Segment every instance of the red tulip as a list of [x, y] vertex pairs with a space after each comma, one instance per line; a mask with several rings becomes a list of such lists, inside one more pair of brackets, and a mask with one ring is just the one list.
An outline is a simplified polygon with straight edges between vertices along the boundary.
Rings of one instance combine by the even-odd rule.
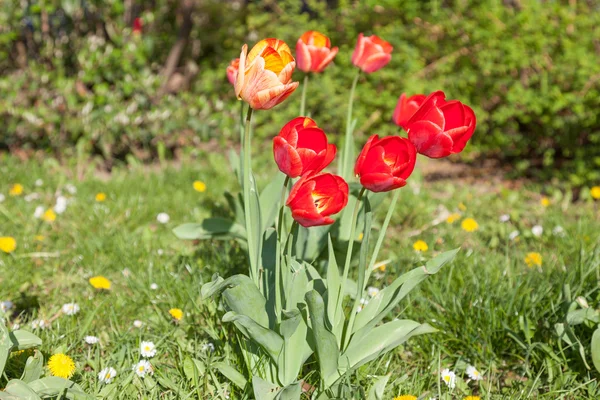
[[445, 101], [445, 94], [441, 91], [437, 91], [428, 96], [423, 103], [406, 124], [409, 140], [414, 144], [418, 152], [431, 158], [439, 158], [461, 152], [472, 135], [476, 126], [476, 118], [472, 109], [457, 100]]
[[360, 32], [355, 49], [352, 56], [352, 63], [366, 73], [372, 73], [384, 67], [391, 59], [391, 53], [393, 49], [390, 43], [389, 43], [375, 35], [366, 37]]
[[299, 179], [292, 188], [286, 204], [292, 211], [292, 217], [301, 225], [305, 227], [328, 225], [334, 222], [329, 216], [339, 212], [347, 205], [349, 189], [348, 184], [339, 176], [328, 173], [313, 175], [308, 174]]
[[330, 38], [316, 31], [307, 31], [299, 39], [296, 46], [296, 61], [298, 69], [308, 73], [309, 72], [322, 72], [330, 63], [338, 52], [338, 47], [331, 48]]
[[408, 139], [397, 136], [390, 136], [379, 139], [378, 135], [372, 135], [363, 148], [355, 164], [355, 173], [360, 179], [361, 184], [367, 189], [376, 192], [386, 192], [406, 185], [406, 179], [410, 176], [414, 169], [416, 160], [416, 150], [414, 146]]
[[418, 109], [425, 100], [426, 96], [422, 94], [418, 94], [407, 98], [404, 92], [400, 97], [394, 111], [393, 118], [393, 122], [397, 125], [405, 129], [406, 129], [406, 124], [410, 118]]
[[297, 117], [286, 124], [281, 130], [278, 136], [273, 139], [273, 145], [274, 158], [279, 168], [283, 173], [292, 178], [298, 177], [309, 172], [315, 173], [319, 172], [329, 165], [334, 158], [336, 153], [336, 146], [333, 144], [328, 144], [327, 136], [323, 130], [317, 127], [316, 123], [312, 119], [305, 117]]
[[231, 85], [235, 85], [235, 82], [237, 77], [239, 66], [240, 58], [235, 58], [237, 59], [232, 60], [226, 71], [227, 73], [227, 77]]

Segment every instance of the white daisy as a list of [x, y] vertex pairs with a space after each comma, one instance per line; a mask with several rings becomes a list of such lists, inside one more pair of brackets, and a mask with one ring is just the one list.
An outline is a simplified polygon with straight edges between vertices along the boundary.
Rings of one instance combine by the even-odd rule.
[[131, 276], [131, 272], [130, 269], [126, 268], [125, 267], [122, 271], [122, 273], [125, 278], [129, 278]]
[[4, 202], [5, 200], [5, 195], [0, 193], [0, 203]]
[[54, 207], [54, 211], [58, 214], [63, 214], [65, 210], [66, 211], [68, 201], [67, 200], [64, 196], [58, 196], [56, 199], [56, 203]]
[[215, 348], [213, 343], [209, 342], [204, 344], [203, 343], [201, 351], [202, 350], [204, 352], [211, 351], [209, 352], [214, 352]]
[[98, 378], [101, 383], [109, 384], [116, 376], [117, 372], [114, 368], [110, 367], [111, 368], [106, 368], [100, 371]]
[[152, 283], [150, 286], [150, 289], [153, 290], [157, 290], [159, 288], [157, 284], [156, 283]]
[[156, 218], [159, 223], [165, 224], [169, 222], [170, 221], [170, 217], [167, 213], [161, 212], [163, 213], [159, 213]]
[[36, 200], [40, 198], [40, 196], [39, 194], [34, 192], [34, 193], [29, 194], [24, 197], [24, 199], [26, 202], [30, 202], [34, 200]]
[[509, 238], [512, 242], [513, 241], [520, 235], [520, 232], [517, 230], [513, 231], [509, 234]]
[[143, 377], [147, 374], [152, 375], [153, 373], [153, 369], [149, 361], [145, 360], [142, 360], [133, 366], [133, 369], [135, 372], [139, 377]]
[[441, 379], [446, 383], [449, 388], [453, 389], [455, 386], [455, 382], [456, 376], [454, 372], [446, 368], [441, 373]]
[[80, 308], [77, 303], [67, 303], [62, 306], [62, 312], [67, 315], [71, 316], [77, 314], [80, 310]]
[[31, 324], [32, 329], [45, 329], [49, 327], [50, 326], [49, 322], [46, 321], [41, 319], [39, 319], [32, 321]]
[[13, 303], [10, 301], [3, 301], [1, 302], [0, 303], [0, 311], [4, 312], [5, 313], [9, 311], [13, 308]]
[[164, 250], [163, 249], [159, 249], [158, 248], [157, 253], [159, 256], [164, 254]]
[[153, 342], [147, 341], [142, 341], [140, 346], [141, 356], [145, 358], [151, 358], [155, 356], [157, 351], [155, 346]]
[[554, 236], [563, 237], [566, 235], [565, 232], [564, 228], [561, 226], [559, 225], [555, 227], [552, 232]]
[[12, 330], [15, 331], [16, 331], [20, 329], [20, 324], [16, 323], [14, 325], [13, 323]]
[[471, 379], [475, 381], [483, 379], [480, 372], [474, 367], [475, 366], [470, 365], [466, 367], [466, 373], [469, 377]]
[[65, 187], [66, 191], [73, 195], [77, 193], [77, 188], [72, 184], [66, 184]]
[[139, 320], [134, 320], [133, 322], [133, 326], [136, 328], [141, 328], [143, 324], [143, 322]]
[[42, 179], [37, 179], [35, 182], [35, 186], [39, 187], [43, 185], [43, 183], [44, 183]]
[[42, 217], [45, 211], [45, 208], [42, 206], [37, 206], [35, 209], [34, 214], [34, 218], [39, 219]]
[[504, 223], [509, 221], [510, 219], [510, 215], [508, 214], [504, 214], [499, 217], [500, 222], [503, 222]]
[[85, 336], [84, 340], [87, 344], [92, 345], [99, 343], [99, 338], [95, 336]]
[[381, 291], [378, 288], [370, 286], [370, 287], [367, 288], [367, 293], [370, 297], [374, 297]]
[[531, 231], [534, 236], [538, 237], [542, 236], [543, 232], [543, 227], [540, 225], [536, 225], [534, 226], [533, 226]]

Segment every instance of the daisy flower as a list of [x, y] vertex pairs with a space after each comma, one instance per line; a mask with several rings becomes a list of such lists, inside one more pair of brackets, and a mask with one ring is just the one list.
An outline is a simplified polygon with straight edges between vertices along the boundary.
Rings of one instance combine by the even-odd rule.
[[517, 230], [513, 231], [509, 234], [509, 238], [512, 242], [513, 241], [520, 235], [520, 232]]
[[72, 316], [76, 314], [80, 311], [80, 306], [76, 303], [67, 303], [62, 306], [62, 312], [67, 315]]
[[65, 187], [66, 191], [70, 193], [71, 195], [75, 195], [77, 193], [77, 189], [74, 185], [69, 183], [70, 184], [66, 184]]
[[44, 212], [45, 210], [43, 206], [37, 206], [34, 211], [34, 215], [33, 213], [34, 218], [39, 219], [44, 215]]
[[538, 266], [536, 267], [541, 267], [542, 265], [542, 257], [540, 253], [536, 252], [530, 252], [529, 254], [528, 252], [524, 260], [528, 267], [532, 268]]
[[543, 232], [543, 227], [540, 225], [534, 225], [531, 230], [533, 235], [537, 237], [538, 237], [542, 236]]
[[5, 196], [5, 195], [0, 193], [0, 203], [4, 202], [6, 197]]
[[34, 192], [34, 193], [29, 194], [24, 197], [24, 199], [26, 202], [30, 202], [34, 200], [36, 200], [40, 198], [40, 196], [39, 194]]
[[103, 276], [95, 276], [91, 278], [90, 277], [89, 282], [95, 289], [99, 289], [108, 290], [111, 288], [111, 283], [108, 279]]
[[51, 374], [54, 376], [63, 378], [68, 379], [74, 375], [75, 369], [75, 364], [73, 360], [68, 356], [62, 353], [58, 353], [51, 356], [48, 362], [48, 366]]
[[145, 358], [151, 358], [155, 356], [157, 351], [155, 346], [153, 342], [147, 341], [142, 341], [140, 347], [141, 356]]
[[475, 381], [483, 379], [480, 372], [474, 367], [475, 366], [470, 365], [466, 367], [466, 373], [469, 377], [471, 379]]
[[563, 227], [558, 225], [552, 231], [553, 235], [560, 237], [564, 237], [565, 235], [565, 231]]
[[45, 329], [49, 327], [50, 326], [49, 322], [46, 321], [41, 319], [36, 319], [31, 322], [31, 328], [35, 330], [38, 329]]
[[84, 340], [87, 344], [91, 345], [95, 345], [95, 344], [99, 343], [99, 338], [95, 336], [85, 336]]
[[173, 308], [169, 310], [169, 314], [177, 321], [180, 321], [183, 317], [183, 312], [181, 309], [177, 308]]
[[41, 187], [43, 184], [44, 183], [42, 179], [37, 179], [34, 184], [35, 184], [36, 187]]
[[153, 290], [157, 290], [159, 287], [156, 283], [152, 283], [150, 286], [150, 289]]
[[133, 326], [136, 328], [141, 328], [143, 324], [143, 322], [139, 320], [134, 320], [133, 322]]
[[510, 215], [508, 214], [504, 214], [499, 217], [499, 221], [503, 223], [510, 221]]
[[428, 250], [428, 246], [426, 242], [422, 240], [417, 240], [413, 245], [413, 249], [418, 252], [425, 252]]
[[108, 384], [116, 377], [117, 373], [115, 369], [111, 367], [103, 369], [99, 372], [98, 378], [101, 383]]
[[0, 237], [0, 251], [1, 251], [5, 253], [11, 253], [16, 250], [17, 244], [16, 240], [12, 237]]
[[67, 207], [67, 199], [63, 196], [57, 196], [55, 205], [53, 209], [56, 214], [61, 214], [65, 212]]
[[95, 201], [98, 202], [104, 202], [106, 200], [107, 196], [105, 193], [101, 192], [100, 192], [95, 195]]
[[0, 302], [0, 311], [6, 313], [12, 309], [13, 307], [13, 303], [10, 301], [4, 301]]
[[201, 192], [201, 193], [206, 191], [206, 185], [204, 182], [197, 180], [193, 182], [193, 187], [197, 192]]
[[215, 350], [214, 344], [210, 342], [203, 344], [201, 350], [204, 352], [211, 351], [209, 352], [214, 352]]
[[381, 291], [378, 288], [371, 286], [367, 288], [367, 293], [370, 297], [374, 297]]
[[455, 382], [456, 376], [454, 372], [446, 368], [441, 373], [441, 379], [446, 383], [449, 388], [453, 389], [455, 386]]
[[156, 218], [159, 223], [163, 224], [167, 224], [170, 220], [170, 216], [166, 213], [162, 212], [163, 213], [159, 213]]
[[153, 375], [153, 370], [152, 366], [149, 361], [145, 360], [142, 360], [133, 366], [133, 371], [140, 377], [144, 377], [146, 374]]
[[461, 224], [461, 228], [467, 232], [471, 232], [475, 231], [479, 229], [479, 226], [477, 222], [472, 218], [467, 218], [463, 220]]

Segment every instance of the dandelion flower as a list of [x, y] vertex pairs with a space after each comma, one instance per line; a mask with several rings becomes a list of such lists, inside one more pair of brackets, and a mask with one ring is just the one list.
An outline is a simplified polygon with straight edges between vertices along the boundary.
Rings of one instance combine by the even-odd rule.
[[474, 366], [470, 365], [466, 367], [466, 373], [469, 377], [471, 379], [475, 381], [483, 379], [482, 378], [481, 374]]
[[550, 201], [549, 198], [544, 196], [540, 200], [540, 204], [544, 207], [548, 207], [550, 205]]
[[155, 356], [157, 351], [155, 346], [153, 342], [147, 341], [142, 341], [140, 347], [140, 349], [142, 357], [147, 358], [151, 358]]
[[541, 267], [542, 265], [542, 257], [540, 253], [536, 252], [531, 252], [527, 254], [525, 258], [525, 263], [526, 263], [528, 267], [532, 268], [538, 266], [536, 267]]
[[18, 184], [14, 184], [9, 190], [9, 195], [12, 196], [19, 196], [23, 194], [24, 188], [21, 184], [17, 183]]
[[381, 264], [378, 268], [379, 271], [381, 272], [385, 272], [386, 270], [386, 264]]
[[358, 236], [358, 241], [362, 241], [364, 237], [364, 233], [361, 232]]
[[193, 187], [197, 192], [201, 192], [201, 193], [206, 191], [206, 184], [203, 182], [198, 180], [193, 182]]
[[467, 396], [463, 399], [466, 400], [480, 400], [480, 397], [478, 396]]
[[163, 213], [159, 213], [156, 218], [159, 223], [163, 224], [167, 224], [170, 220], [170, 216], [166, 213], [162, 212]]
[[143, 326], [143, 322], [139, 320], [134, 320], [133, 322], [133, 326], [136, 328], [141, 328]]
[[67, 315], [72, 316], [76, 314], [80, 311], [80, 306], [76, 303], [67, 303], [62, 306], [62, 312]]
[[452, 213], [446, 218], [446, 222], [450, 224], [451, 224], [460, 219], [461, 215], [458, 213]]
[[412, 395], [399, 395], [401, 396], [394, 397], [394, 399], [392, 400], [417, 400], [417, 397]]
[[96, 194], [95, 197], [96, 202], [104, 202], [106, 200], [107, 196], [105, 193], [101, 192], [100, 192]]
[[17, 244], [16, 240], [12, 237], [0, 237], [0, 251], [4, 252], [5, 253], [11, 253], [16, 250]]
[[135, 372], [139, 377], [143, 377], [147, 374], [152, 375], [153, 373], [153, 369], [149, 361], [145, 360], [142, 360], [133, 366], [133, 369]]
[[90, 277], [89, 282], [95, 289], [99, 289], [108, 290], [111, 288], [111, 283], [108, 279], [103, 276], [95, 276], [91, 278]]
[[428, 250], [428, 246], [426, 242], [422, 240], [417, 240], [413, 245], [413, 249], [418, 252], [425, 252]]
[[56, 220], [56, 214], [53, 209], [49, 209], [45, 211], [41, 218], [43, 220], [47, 222], [52, 222]]
[[446, 368], [441, 373], [441, 379], [446, 383], [449, 388], [453, 389], [455, 386], [455, 382], [456, 376], [454, 372]]
[[479, 226], [477, 222], [472, 218], [467, 218], [462, 221], [461, 226], [462, 229], [468, 232], [472, 232], [478, 230]]
[[534, 225], [531, 230], [533, 235], [537, 237], [538, 237], [542, 236], [543, 232], [543, 227], [540, 225]]
[[169, 310], [169, 314], [177, 321], [180, 321], [183, 317], [183, 312], [181, 309], [177, 308], [173, 308]]
[[62, 353], [58, 353], [51, 356], [48, 362], [48, 365], [50, 372], [53, 376], [60, 377], [65, 379], [69, 379], [74, 374], [75, 370], [75, 364], [72, 359], [68, 356]]
[[39, 241], [40, 241], [40, 242], [45, 240], [45, 236], [41, 235], [35, 235], [34, 238], [34, 240]]
[[95, 336], [85, 336], [84, 341], [88, 344], [90, 345], [94, 345], [99, 343], [99, 338]]
[[458, 208], [462, 211], [466, 211], [467, 208], [465, 204], [461, 202], [461, 203], [458, 204]]
[[106, 368], [100, 371], [98, 378], [101, 383], [108, 384], [115, 378], [117, 373], [115, 369], [111, 367], [110, 368]]
[[595, 186], [590, 189], [590, 193], [593, 199], [598, 200], [600, 200], [600, 186]]

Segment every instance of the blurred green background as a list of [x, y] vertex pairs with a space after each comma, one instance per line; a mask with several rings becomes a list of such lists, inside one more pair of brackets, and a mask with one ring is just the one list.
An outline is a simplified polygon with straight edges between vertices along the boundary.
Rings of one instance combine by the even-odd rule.
[[[252, 44], [265, 37], [283, 38], [294, 51], [297, 38], [308, 29], [323, 31], [340, 50], [335, 62], [322, 74], [309, 78], [307, 111], [334, 139], [343, 133], [349, 87], [355, 71], [350, 58], [358, 33], [376, 34], [392, 43], [394, 50], [390, 65], [360, 80], [355, 108], [359, 138], [375, 133], [396, 135], [400, 130], [389, 121], [400, 93], [411, 94], [443, 89], [449, 98], [457, 98], [473, 107], [479, 120], [473, 141], [461, 158], [477, 165], [493, 166], [514, 176], [532, 177], [557, 185], [585, 185], [600, 181], [600, 2], [591, 0], [548, 1], [534, 0], [394, 0], [336, 1], [298, 0], [272, 1], [210, 0], [17, 0], [5, 2], [0, 10], [0, 117], [0, 148], [27, 155], [40, 150], [59, 157], [85, 153], [100, 157], [107, 166], [131, 158], [147, 161], [178, 156], [178, 152], [216, 140], [221, 147], [236, 143], [239, 106], [224, 71], [231, 59], [238, 57], [242, 43]], [[258, 112], [256, 134], [266, 140], [277, 134], [283, 124], [298, 114], [301, 90], [273, 111]], [[131, 31], [137, 17], [143, 22], [139, 35]], [[302, 72], [296, 71], [295, 79], [303, 80]]]

